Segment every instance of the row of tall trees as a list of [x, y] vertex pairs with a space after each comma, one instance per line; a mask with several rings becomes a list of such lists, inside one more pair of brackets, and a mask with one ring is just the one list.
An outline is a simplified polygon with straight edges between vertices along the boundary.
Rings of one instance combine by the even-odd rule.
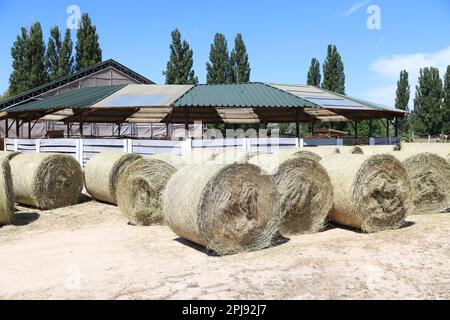
[[73, 54], [73, 44], [70, 30], [66, 29], [63, 36], [58, 26], [51, 27], [49, 39], [45, 45], [41, 24], [38, 22], [34, 23], [29, 29], [22, 27], [21, 32], [17, 37], [11, 49], [13, 71], [10, 76], [9, 83], [8, 95], [12, 96], [46, 83], [47, 82], [68, 75], [102, 61], [102, 52], [99, 43], [99, 38], [96, 29], [87, 13], [84, 13], [81, 18], [79, 27], [77, 31], [77, 41], [75, 49], [75, 54]]
[[[211, 45], [209, 60], [206, 64], [207, 76], [207, 84], [214, 84], [237, 83], [245, 83], [250, 81], [250, 74], [251, 70], [246, 47], [242, 36], [239, 32], [236, 36], [233, 51], [229, 52], [226, 38], [223, 34], [217, 33], [214, 38], [214, 41]], [[198, 83], [198, 78], [193, 69], [193, 52], [187, 41], [181, 38], [180, 30], [176, 29], [171, 33], [172, 41], [170, 45], [170, 57], [164, 72], [166, 84], [194, 84]]]
[[[414, 102], [414, 108], [407, 120], [400, 123], [403, 125], [402, 131], [413, 131], [419, 134], [426, 134], [435, 135], [443, 133], [450, 133], [450, 64], [446, 70], [443, 80], [440, 77], [438, 68], [432, 67], [427, 67], [420, 69], [420, 73], [416, 87]], [[395, 104], [398, 109], [407, 110], [410, 97], [410, 87], [408, 79], [408, 74], [404, 69], [400, 74], [400, 78], [397, 84], [396, 100]]]

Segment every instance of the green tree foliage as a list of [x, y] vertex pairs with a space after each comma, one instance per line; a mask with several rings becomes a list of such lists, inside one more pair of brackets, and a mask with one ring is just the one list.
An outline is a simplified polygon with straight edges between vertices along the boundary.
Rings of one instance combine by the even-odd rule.
[[327, 52], [327, 56], [324, 62], [323, 67], [323, 77], [322, 88], [336, 93], [345, 94], [345, 82], [344, 65], [342, 61], [341, 57], [335, 45], [329, 44]]
[[307, 85], [311, 85], [316, 87], [320, 87], [321, 77], [320, 64], [318, 60], [314, 58], [311, 60], [311, 64], [307, 75]]
[[[408, 73], [405, 69], [400, 72], [400, 77], [397, 83], [396, 97], [395, 102], [395, 108], [408, 111], [408, 105], [410, 97], [410, 87], [408, 79]], [[400, 132], [403, 133], [407, 130], [407, 121], [406, 117], [398, 121]]]
[[74, 59], [72, 54], [73, 48], [73, 43], [71, 39], [71, 33], [69, 29], [66, 29], [66, 30], [63, 42], [61, 48], [59, 56], [59, 62], [58, 77], [60, 77], [68, 75], [74, 72]]
[[439, 69], [432, 67], [427, 67], [420, 70], [420, 74], [416, 88], [416, 92], [414, 102], [414, 109], [412, 113], [412, 117], [411, 122], [416, 132], [420, 134], [429, 134], [434, 135], [440, 133], [442, 128], [442, 114], [441, 110], [442, 96], [442, 82], [439, 76]]
[[230, 67], [230, 62], [229, 55], [227, 47], [227, 42], [224, 35], [220, 33], [216, 33], [213, 44], [211, 46], [209, 61], [206, 65], [207, 73], [207, 84], [219, 84], [230, 83], [232, 79], [230, 75], [231, 72]]
[[170, 58], [167, 64], [166, 71], [162, 73], [166, 76], [165, 84], [197, 84], [198, 80], [193, 69], [193, 52], [186, 40], [181, 41], [181, 34], [179, 30], [175, 29], [171, 34], [172, 39], [172, 43], [170, 45]]
[[29, 38], [27, 44], [27, 55], [29, 63], [30, 68], [29, 81], [28, 89], [34, 88], [47, 82], [48, 78], [47, 72], [45, 64], [45, 47], [42, 30], [40, 23], [35, 23], [30, 29]]
[[447, 133], [445, 134], [450, 133], [450, 65], [446, 68], [446, 72], [444, 76], [443, 97], [442, 108], [442, 116], [443, 114], [442, 121], [443, 119], [442, 128], [442, 132]]
[[59, 70], [59, 58], [61, 50], [61, 37], [59, 29], [57, 26], [51, 28], [50, 35], [47, 46], [46, 59], [46, 65], [49, 78], [51, 80], [57, 79], [60, 73]]
[[241, 34], [239, 32], [235, 39], [235, 44], [230, 56], [231, 71], [230, 75], [232, 83], [246, 83], [250, 81], [250, 76], [251, 70], [248, 57], [247, 49]]
[[16, 40], [13, 45], [11, 49], [12, 63], [13, 70], [9, 78], [9, 93], [13, 96], [25, 91], [29, 88], [29, 83], [28, 85], [30, 70], [28, 57], [27, 50], [27, 45], [29, 37], [27, 29], [23, 27], [21, 30], [21, 34], [17, 36]]
[[99, 37], [97, 33], [96, 28], [92, 23], [91, 19], [87, 13], [82, 15], [79, 27], [77, 31], [76, 58], [76, 71], [89, 67], [98, 63], [102, 61], [102, 51], [100, 47], [99, 41]]

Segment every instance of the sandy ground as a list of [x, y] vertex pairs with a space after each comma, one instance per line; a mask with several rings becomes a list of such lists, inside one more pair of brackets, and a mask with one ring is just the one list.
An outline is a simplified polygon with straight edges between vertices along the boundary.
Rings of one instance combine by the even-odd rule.
[[450, 299], [450, 214], [413, 216], [408, 219], [412, 224], [402, 229], [374, 234], [362, 234], [351, 230], [332, 228], [318, 234], [291, 237], [287, 243], [261, 251], [222, 257], [209, 256], [199, 248], [181, 240], [166, 226], [138, 227], [128, 225], [116, 207], [94, 202], [87, 202], [67, 208], [44, 212], [19, 207], [16, 225], [0, 228], [0, 298], [11, 299], [187, 299], [349, 299], [357, 298], [368, 299], [382, 298], [393, 299]]

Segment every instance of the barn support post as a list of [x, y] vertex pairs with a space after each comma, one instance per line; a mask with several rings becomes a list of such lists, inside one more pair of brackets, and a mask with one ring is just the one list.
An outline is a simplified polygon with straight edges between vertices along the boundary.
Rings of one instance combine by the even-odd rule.
[[314, 136], [315, 134], [315, 124], [313, 121], [311, 124], [311, 135]]
[[386, 119], [386, 135], [388, 139], [390, 136], [390, 126], [389, 119]]
[[20, 125], [19, 118], [16, 118], [16, 138], [20, 138]]
[[121, 125], [119, 122], [118, 127], [118, 137], [122, 136], [121, 135]]
[[395, 137], [398, 137], [398, 119], [399, 118], [395, 117], [394, 123]]
[[31, 133], [32, 129], [31, 125], [31, 121], [32, 120], [28, 121], [28, 139], [31, 139]]
[[369, 119], [369, 138], [373, 137], [373, 124], [372, 119]]
[[9, 127], [8, 118], [5, 118], [5, 137], [8, 138], [9, 136]]
[[79, 117], [79, 124], [80, 138], [84, 137], [83, 136], [83, 120], [81, 114]]
[[67, 138], [70, 138], [70, 124], [71, 123], [67, 122]]
[[300, 120], [299, 122], [300, 116], [299, 110], [296, 110], [296, 132], [298, 140], [300, 137], [301, 139], [300, 124]]
[[355, 121], [354, 124], [354, 130], [355, 134], [354, 138], [357, 139], [358, 137], [358, 122]]

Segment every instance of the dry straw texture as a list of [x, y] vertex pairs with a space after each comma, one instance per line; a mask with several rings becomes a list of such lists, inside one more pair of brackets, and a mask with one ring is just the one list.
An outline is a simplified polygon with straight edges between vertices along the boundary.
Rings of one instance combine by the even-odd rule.
[[323, 229], [325, 222], [333, 203], [333, 187], [326, 171], [319, 163], [320, 157], [313, 153], [306, 151], [299, 151], [293, 155], [279, 154], [258, 156], [249, 161], [273, 175], [276, 184], [280, 195], [279, 200], [279, 205], [283, 218], [281, 232], [286, 235], [291, 234], [310, 233], [317, 232]]
[[21, 153], [17, 152], [3, 151], [0, 151], [0, 160], [6, 159], [10, 160], [17, 155]]
[[224, 164], [222, 165], [237, 163], [237, 164], [241, 163], [248, 163], [250, 159], [251, 159], [256, 156], [262, 154], [268, 154], [264, 152], [251, 152], [241, 149], [225, 149], [225, 150], [215, 155], [212, 161], [213, 164]]
[[394, 151], [397, 150], [397, 146], [393, 145], [381, 145], [379, 146], [361, 146], [360, 149], [362, 149], [363, 154], [368, 155], [374, 155], [378, 154], [389, 153]]
[[181, 156], [183, 161], [187, 164], [204, 164], [209, 163], [210, 165], [215, 158], [215, 157], [221, 152], [211, 148], [195, 148], [185, 153]]
[[85, 184], [87, 192], [95, 199], [101, 201], [113, 204], [117, 204], [116, 195], [116, 189], [118, 180], [123, 172], [130, 163], [141, 158], [139, 155], [127, 153], [107, 152], [103, 152], [96, 155], [89, 160], [85, 168]]
[[41, 209], [52, 209], [66, 206], [74, 204], [80, 195], [83, 185], [83, 173], [81, 168], [77, 161], [72, 157], [67, 155], [46, 153], [24, 153], [16, 156], [10, 160], [14, 193], [16, 202], [27, 205], [34, 206]]
[[131, 222], [136, 225], [145, 225], [158, 224], [163, 221], [162, 206], [162, 194], [170, 177], [176, 172], [176, 168], [165, 161], [154, 159], [140, 159], [133, 162], [128, 166], [119, 179], [117, 187], [117, 200], [119, 208]]
[[363, 151], [361, 147], [359, 146], [340, 146], [338, 147], [339, 153], [344, 154], [363, 154]]
[[175, 154], [156, 154], [149, 156], [143, 158], [150, 159], [154, 159], [163, 161], [168, 163], [174, 167], [178, 169], [186, 165], [185, 161], [179, 155]]
[[0, 159], [0, 226], [10, 224], [13, 222], [14, 206], [14, 200], [13, 185], [10, 166], [9, 162], [7, 158]]
[[425, 143], [404, 142], [401, 142], [400, 145], [400, 151], [413, 152], [417, 151], [425, 146], [434, 145], [434, 143], [429, 143], [423, 142]]
[[450, 161], [450, 144], [446, 143], [431, 143], [433, 144], [428, 144], [417, 149], [415, 152], [427, 152], [439, 155], [448, 161]]
[[414, 213], [419, 214], [424, 214], [442, 212], [450, 208], [450, 164], [443, 158], [438, 155], [431, 153], [417, 153], [401, 151], [392, 153], [397, 159], [401, 161], [407, 172], [412, 182], [414, 190], [414, 203], [415, 209]]
[[256, 166], [248, 164], [232, 164], [230, 165], [198, 165], [186, 166], [175, 173], [169, 181], [164, 193], [163, 209], [165, 221], [175, 233], [184, 238], [201, 245], [221, 255], [261, 249], [270, 246], [281, 222], [281, 215], [277, 205], [277, 192], [275, 184], [271, 176], [265, 174]]
[[291, 155], [295, 154], [299, 152], [307, 151], [311, 153], [315, 154], [321, 157], [321, 158], [328, 155], [332, 154], [336, 154], [340, 153], [339, 149], [337, 147], [325, 146], [323, 147], [311, 147], [295, 148], [291, 148], [283, 150], [280, 150], [279, 153], [285, 155]]
[[300, 148], [302, 149], [296, 148], [292, 148], [294, 149], [290, 149], [282, 150], [274, 155], [279, 154], [280, 157], [294, 156], [298, 156], [304, 158], [308, 158], [317, 161], [319, 161], [323, 158], [320, 154], [309, 151], [310, 148]]
[[320, 162], [329, 174], [334, 190], [333, 208], [330, 215], [332, 220], [343, 225], [361, 229], [366, 232], [374, 232], [382, 230], [398, 228], [402, 225], [406, 216], [413, 211], [413, 187], [406, 171], [400, 162], [391, 155], [386, 154], [369, 156], [361, 155], [342, 154], [340, 155], [333, 155], [323, 158]]

